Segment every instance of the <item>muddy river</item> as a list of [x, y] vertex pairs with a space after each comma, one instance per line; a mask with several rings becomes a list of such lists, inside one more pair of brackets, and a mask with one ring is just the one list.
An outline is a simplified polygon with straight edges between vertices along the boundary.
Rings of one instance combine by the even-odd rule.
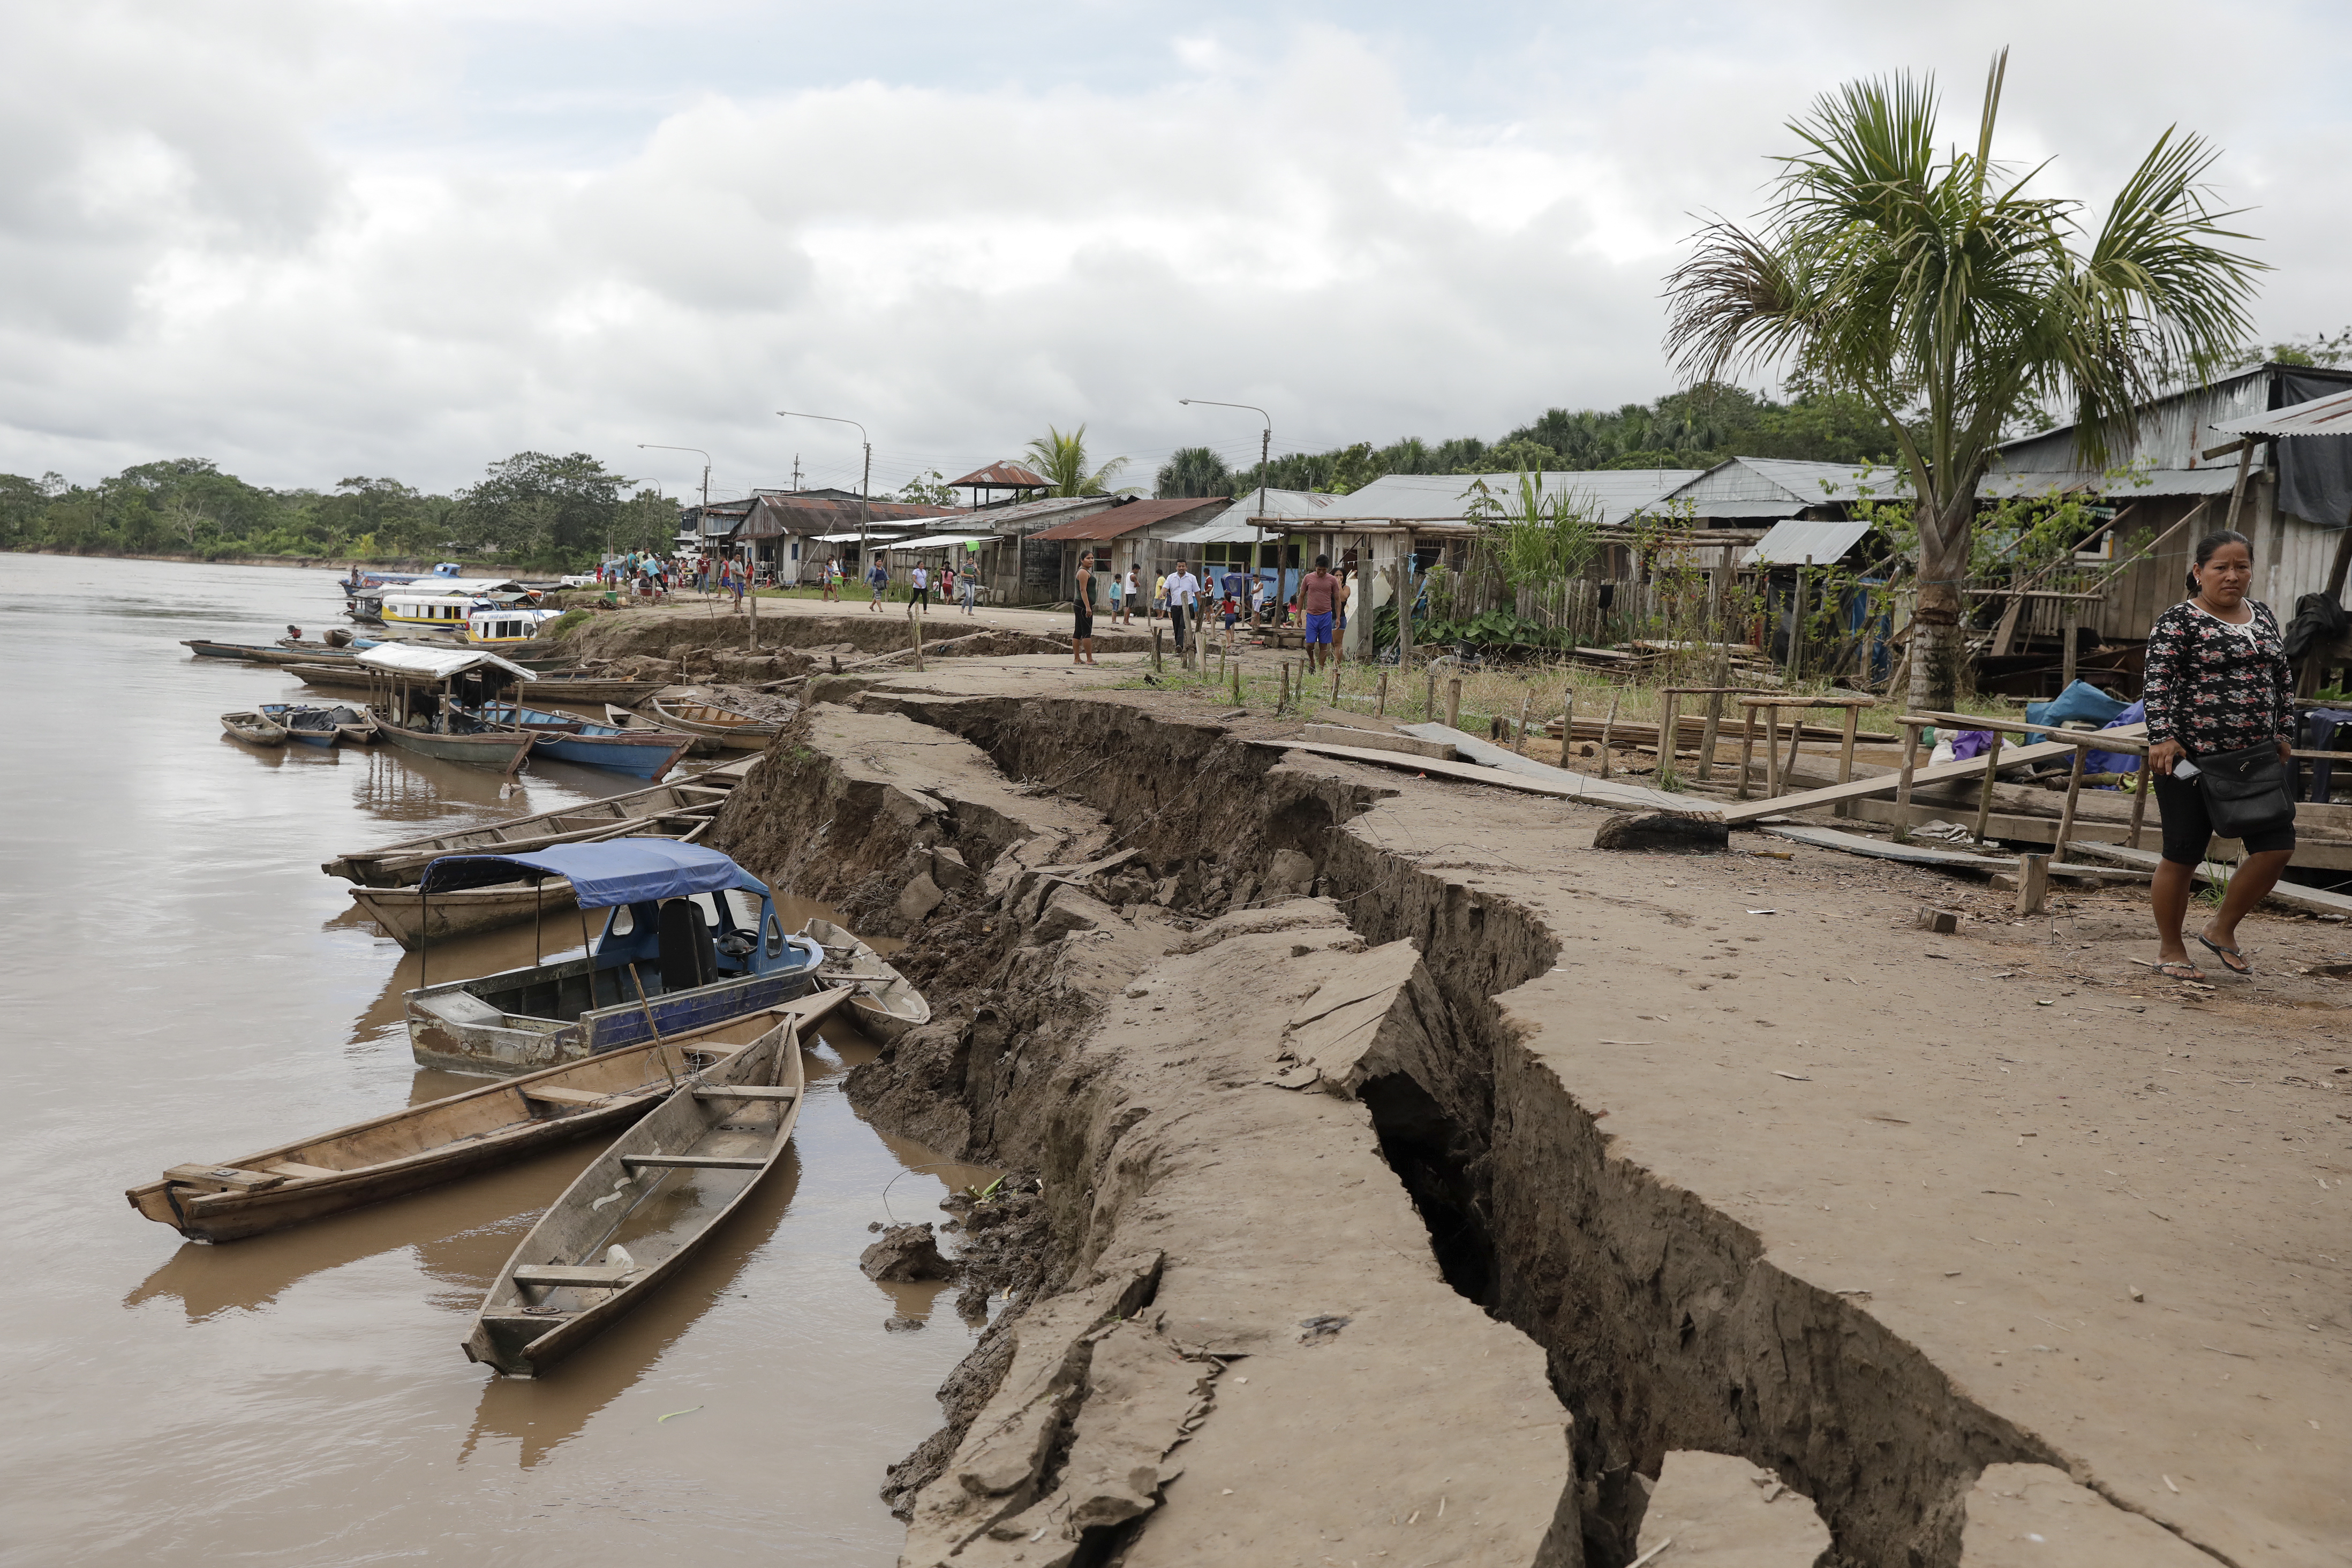
[[[12, 1563], [312, 1565], [381, 1563], [889, 1564], [901, 1533], [875, 1495], [883, 1469], [938, 1424], [933, 1391], [972, 1342], [938, 1286], [876, 1286], [854, 1267], [875, 1219], [936, 1218], [939, 1198], [986, 1174], [866, 1126], [839, 1090], [843, 1072], [872, 1049], [845, 1027], [811, 1052], [809, 1097], [788, 1165], [660, 1297], [539, 1382], [500, 1382], [458, 1349], [484, 1287], [534, 1217], [594, 1152], [587, 1143], [479, 1179], [272, 1236], [205, 1247], [133, 1214], [121, 1190], [183, 1161], [214, 1161], [478, 1082], [415, 1068], [398, 1016], [417, 961], [352, 917], [345, 885], [318, 869], [333, 852], [641, 787], [624, 775], [540, 765], [510, 800], [489, 772], [375, 748], [258, 752], [222, 737], [219, 712], [302, 696], [297, 681], [266, 668], [189, 658], [179, 638], [258, 641], [340, 624], [332, 573], [0, 555], [0, 1169], [5, 1419], [0, 1426], [0, 1556]], [[530, 962], [530, 927], [435, 948], [436, 980]], [[898, 1313], [926, 1320], [920, 1331], [884, 1331]]]

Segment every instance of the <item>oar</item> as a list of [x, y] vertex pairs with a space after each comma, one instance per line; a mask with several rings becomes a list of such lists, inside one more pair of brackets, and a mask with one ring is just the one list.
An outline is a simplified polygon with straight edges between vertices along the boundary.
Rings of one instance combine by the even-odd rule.
[[677, 1088], [674, 1071], [670, 1068], [667, 1058], [667, 1048], [659, 1030], [637, 973], [635, 964], [632, 963], [627, 967], [633, 984], [636, 991], [645, 1017], [656, 1046], [656, 1058], [661, 1061], [673, 1091]]

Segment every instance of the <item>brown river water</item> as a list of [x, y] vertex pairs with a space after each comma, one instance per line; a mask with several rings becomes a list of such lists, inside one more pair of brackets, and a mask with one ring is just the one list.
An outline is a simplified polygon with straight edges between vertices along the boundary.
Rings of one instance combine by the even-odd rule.
[[[840, 1076], [873, 1049], [845, 1026], [810, 1052], [810, 1092], [788, 1163], [660, 1296], [538, 1382], [500, 1381], [458, 1348], [491, 1275], [596, 1148], [588, 1142], [498, 1173], [266, 1237], [207, 1247], [136, 1215], [121, 1191], [184, 1161], [215, 1161], [478, 1083], [413, 1065], [398, 1015], [417, 961], [352, 917], [345, 885], [318, 868], [334, 852], [642, 787], [627, 776], [538, 763], [509, 801], [490, 772], [373, 748], [257, 752], [221, 735], [219, 712], [315, 694], [269, 668], [190, 658], [182, 637], [255, 642], [341, 624], [332, 572], [0, 555], [0, 1270], [7, 1310], [0, 1315], [0, 1560], [10, 1563], [314, 1565], [388, 1563], [890, 1564], [902, 1533], [875, 1495], [884, 1470], [939, 1423], [934, 1391], [973, 1340], [938, 1286], [877, 1286], [855, 1268], [873, 1220], [935, 1219], [946, 1191], [992, 1175], [875, 1131], [848, 1106]], [[530, 962], [529, 926], [435, 947], [435, 980]], [[927, 1320], [923, 1331], [885, 1333], [898, 1312]], [[787, 925], [821, 910], [786, 904]]]

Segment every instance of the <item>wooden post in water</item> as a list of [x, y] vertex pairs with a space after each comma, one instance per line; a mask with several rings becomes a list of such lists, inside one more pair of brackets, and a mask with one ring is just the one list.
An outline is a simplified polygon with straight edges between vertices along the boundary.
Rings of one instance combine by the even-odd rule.
[[1987, 835], [1993, 797], [1993, 791], [2004, 732], [1996, 728], [1990, 731], [1990, 740], [1987, 753], [1987, 763], [1980, 785], [1980, 799], [1975, 831], [1975, 838], [1981, 843]]
[[1462, 692], [1462, 680], [1458, 675], [1450, 679], [1447, 685], [1446, 706], [1446, 723], [1448, 728], [1458, 729], [1458, 723]]

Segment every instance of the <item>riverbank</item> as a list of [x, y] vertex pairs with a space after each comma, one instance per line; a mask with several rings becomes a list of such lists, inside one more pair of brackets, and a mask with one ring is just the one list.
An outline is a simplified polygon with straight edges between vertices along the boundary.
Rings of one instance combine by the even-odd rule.
[[[1330, 1558], [1628, 1562], [1670, 1455], [1714, 1452], [1773, 1472], [1822, 1515], [1843, 1563], [2000, 1563], [2023, 1531], [2128, 1544], [2131, 1561], [2326, 1563], [2351, 1533], [2352, 1335], [2342, 1239], [2352, 1148], [2341, 983], [2308, 977], [2343, 945], [2338, 927], [2262, 912], [2244, 927], [2263, 977], [2204, 995], [2148, 979], [2142, 891], [2064, 892], [2028, 922], [1932, 872], [1798, 846], [1669, 858], [1592, 849], [1595, 807], [1285, 751], [1296, 723], [1138, 686], [1143, 661], [1126, 655], [1087, 672], [1047, 658], [962, 660], [829, 681], [771, 753], [766, 787], [730, 801], [716, 837], [782, 886], [810, 886], [909, 942], [900, 958], [936, 1013], [851, 1083], [869, 1114], [957, 1152], [1044, 1173], [1057, 1266], [949, 1385], [949, 1429], [892, 1488], [912, 1521], [908, 1562], [1086, 1561]], [[1507, 1519], [1514, 1546], [1433, 1531], [1432, 1504], [1365, 1443], [1437, 1455], [1500, 1439], [1442, 1390], [1489, 1386], [1483, 1405], [1570, 1447], [1477, 1478], [1480, 1529]], [[1385, 1326], [1429, 1311], [1425, 1367], [1479, 1362], [1477, 1374], [1430, 1389], [1381, 1363]], [[1111, 1321], [1168, 1342], [1159, 1382], [1128, 1371]], [[1414, 1248], [1360, 1207], [1374, 1185], [1424, 1223]], [[1547, 1476], [1558, 1489], [1540, 1531], [1529, 1496], [1493, 1489]], [[1927, 902], [1964, 910], [1949, 936], [1915, 928]], [[1433, 1281], [1475, 1312], [1456, 1322], [1418, 1294]], [[1321, 1118], [1379, 1161], [1321, 1147]], [[1373, 1331], [1361, 1363], [1347, 1359], [1359, 1314]]]
[[[240, 566], [327, 570], [340, 573], [351, 569], [400, 572], [429, 572], [437, 562], [421, 559], [359, 560], [352, 558], [255, 555], [205, 556], [191, 552], [96, 551], [26, 548], [2, 550], [0, 553], [96, 561], [115, 560], [228, 567]], [[490, 563], [461, 563], [470, 574], [502, 574], [508, 569]]]

